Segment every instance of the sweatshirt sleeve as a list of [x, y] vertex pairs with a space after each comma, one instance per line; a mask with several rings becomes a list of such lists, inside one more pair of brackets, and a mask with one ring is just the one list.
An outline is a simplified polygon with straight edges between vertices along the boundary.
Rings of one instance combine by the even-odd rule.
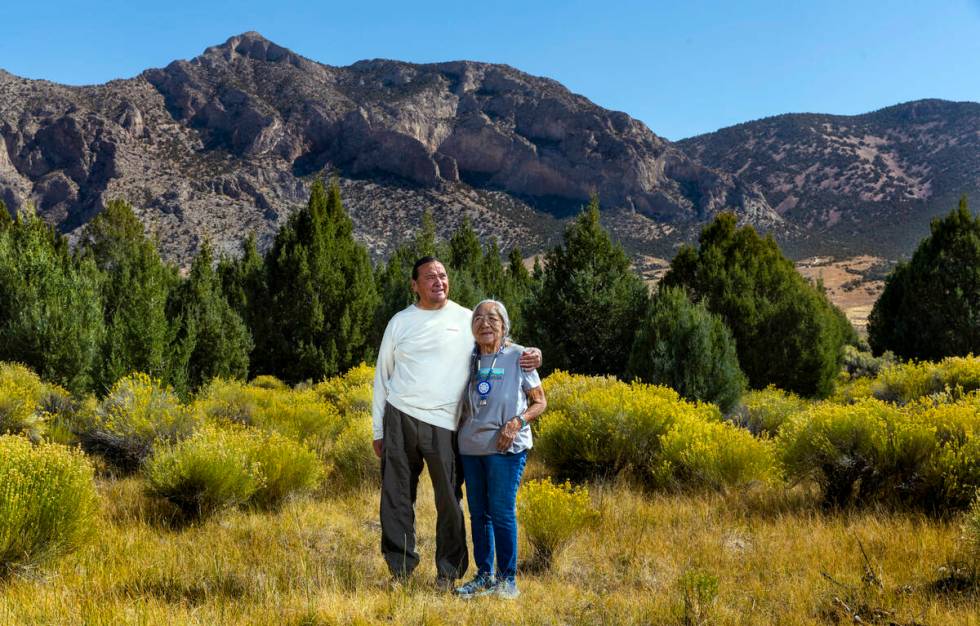
[[388, 392], [388, 385], [394, 366], [394, 340], [393, 340], [395, 320], [393, 317], [386, 327], [379, 350], [375, 370], [375, 376], [373, 390], [372, 418], [373, 440], [383, 439], [383, 418]]

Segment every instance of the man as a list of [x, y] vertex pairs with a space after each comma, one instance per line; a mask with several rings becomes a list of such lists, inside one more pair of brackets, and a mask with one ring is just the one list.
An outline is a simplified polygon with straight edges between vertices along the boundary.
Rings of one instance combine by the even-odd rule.
[[[380, 513], [382, 532], [382, 553], [395, 580], [406, 578], [418, 565], [419, 557], [415, 550], [415, 504], [418, 481], [423, 465], [427, 465], [433, 487], [437, 512], [436, 557], [438, 583], [441, 588], [451, 589], [455, 579], [463, 575], [469, 565], [461, 500], [461, 476], [457, 475], [455, 435], [459, 404], [468, 379], [469, 361], [472, 352], [471, 311], [448, 299], [449, 281], [443, 263], [432, 257], [424, 257], [416, 262], [412, 271], [411, 289], [417, 295], [418, 301], [392, 317], [385, 330], [377, 360], [373, 400], [373, 449], [381, 460], [382, 486]], [[540, 366], [540, 351], [532, 348], [521, 357], [521, 366], [528, 369]]]

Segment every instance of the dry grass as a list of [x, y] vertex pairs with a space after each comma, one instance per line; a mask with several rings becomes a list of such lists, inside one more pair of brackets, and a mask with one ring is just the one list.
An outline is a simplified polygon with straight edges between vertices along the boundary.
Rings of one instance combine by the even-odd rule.
[[[684, 592], [679, 581], [692, 571], [718, 580], [717, 598], [703, 606], [702, 624], [800, 624], [851, 623], [845, 607], [860, 612], [864, 623], [874, 622], [902, 624], [978, 624], [976, 598], [932, 592], [931, 586], [956, 550], [959, 525], [912, 515], [868, 511], [848, 514], [822, 514], [807, 492], [758, 491], [724, 495], [648, 495], [621, 484], [591, 485], [594, 502], [602, 514], [601, 524], [576, 538], [548, 573], [519, 576], [523, 596], [513, 603], [486, 598], [467, 602], [434, 590], [434, 512], [430, 485], [423, 479], [417, 508], [422, 564], [408, 587], [391, 592], [384, 586], [387, 576], [378, 548], [377, 496], [370, 488], [334, 498], [295, 500], [276, 513], [233, 511], [195, 526], [175, 527], [167, 523], [169, 510], [144, 496], [138, 477], [101, 483], [104, 513], [95, 543], [45, 570], [21, 574], [0, 583], [0, 624], [670, 624], [685, 623]], [[541, 466], [531, 466], [529, 475], [541, 475]]]

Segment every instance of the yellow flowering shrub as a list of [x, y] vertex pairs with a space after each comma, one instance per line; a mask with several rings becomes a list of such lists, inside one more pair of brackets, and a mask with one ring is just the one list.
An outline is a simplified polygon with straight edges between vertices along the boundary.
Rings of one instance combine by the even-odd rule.
[[553, 560], [578, 532], [599, 522], [599, 513], [592, 505], [587, 488], [571, 486], [568, 482], [555, 484], [549, 479], [528, 481], [520, 487], [517, 500], [517, 516], [520, 527], [533, 551], [528, 563], [534, 569], [546, 569], [551, 566]]
[[289, 385], [272, 375], [259, 375], [249, 382], [249, 386], [278, 391], [285, 391], [289, 390]]
[[254, 451], [263, 439], [260, 431], [241, 426], [223, 426], [206, 425], [190, 437], [172, 445], [158, 447], [143, 467], [149, 492], [172, 502], [189, 518], [203, 517], [222, 509], [246, 503], [265, 485], [266, 479], [259, 461], [255, 458]]
[[775, 450], [771, 440], [755, 438], [750, 432], [729, 423], [710, 421], [682, 414], [661, 437], [659, 460], [652, 469], [652, 484], [665, 487], [722, 489], [726, 487], [740, 486], [754, 482], [773, 482], [777, 477]]
[[379, 460], [374, 453], [372, 445], [373, 434], [370, 414], [364, 414], [349, 416], [347, 427], [343, 430], [330, 450], [330, 459], [331, 463], [330, 478], [335, 485], [343, 489], [352, 489], [371, 481], [378, 482], [380, 478]]
[[101, 455], [120, 468], [133, 471], [147, 457], [158, 442], [173, 443], [191, 434], [197, 426], [198, 421], [194, 413], [182, 403], [171, 388], [143, 373], [133, 373], [117, 381], [110, 391], [97, 405], [94, 410], [85, 414], [78, 425], [80, 441], [87, 450]]
[[249, 442], [248, 452], [251, 459], [258, 465], [264, 480], [252, 497], [251, 502], [263, 508], [276, 507], [291, 495], [312, 491], [317, 488], [323, 475], [323, 466], [317, 455], [305, 445], [274, 432], [254, 433]]
[[91, 534], [97, 510], [97, 497], [94, 486], [92, 466], [80, 451], [57, 444], [32, 445], [25, 437], [0, 436], [0, 577], [14, 569], [34, 565], [52, 557], [71, 551], [83, 543]]
[[334, 439], [344, 426], [336, 406], [326, 402], [313, 390], [301, 390], [279, 389], [268, 386], [247, 385], [237, 381], [215, 379], [198, 394], [193, 409], [213, 421], [236, 423], [253, 426], [266, 431], [276, 432], [318, 448], [328, 444]]
[[668, 432], [676, 420], [686, 418], [720, 424], [722, 417], [716, 405], [683, 401], [675, 391], [662, 387], [637, 383], [627, 384], [610, 377], [594, 377], [578, 376], [557, 372], [543, 382], [548, 400], [548, 411], [537, 426], [535, 448], [540, 456], [558, 475], [575, 479], [617, 475], [624, 472], [646, 479], [652, 475], [653, 468], [659, 465], [661, 454], [661, 437]]
[[45, 413], [40, 404], [44, 391], [44, 386], [38, 376], [28, 368], [20, 364], [2, 362], [0, 366], [0, 434], [23, 434], [35, 442], [40, 441], [45, 431]]
[[747, 428], [754, 434], [764, 434], [774, 437], [778, 432], [781, 425], [789, 416], [805, 409], [811, 403], [793, 393], [787, 392], [770, 385], [765, 390], [753, 390], [746, 393], [742, 396], [742, 408], [740, 412], [740, 423]]
[[926, 396], [945, 394], [946, 399], [955, 399], [980, 389], [980, 358], [970, 355], [965, 357], [947, 357], [938, 363], [928, 362], [899, 364], [883, 369], [875, 380], [873, 390], [875, 397], [884, 400], [904, 404]]

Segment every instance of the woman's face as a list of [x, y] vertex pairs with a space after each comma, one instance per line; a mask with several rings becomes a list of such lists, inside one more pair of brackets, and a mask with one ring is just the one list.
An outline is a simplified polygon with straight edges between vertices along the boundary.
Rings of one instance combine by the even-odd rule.
[[473, 316], [472, 331], [476, 342], [482, 346], [496, 346], [503, 338], [503, 321], [493, 304], [486, 303], [477, 308]]

